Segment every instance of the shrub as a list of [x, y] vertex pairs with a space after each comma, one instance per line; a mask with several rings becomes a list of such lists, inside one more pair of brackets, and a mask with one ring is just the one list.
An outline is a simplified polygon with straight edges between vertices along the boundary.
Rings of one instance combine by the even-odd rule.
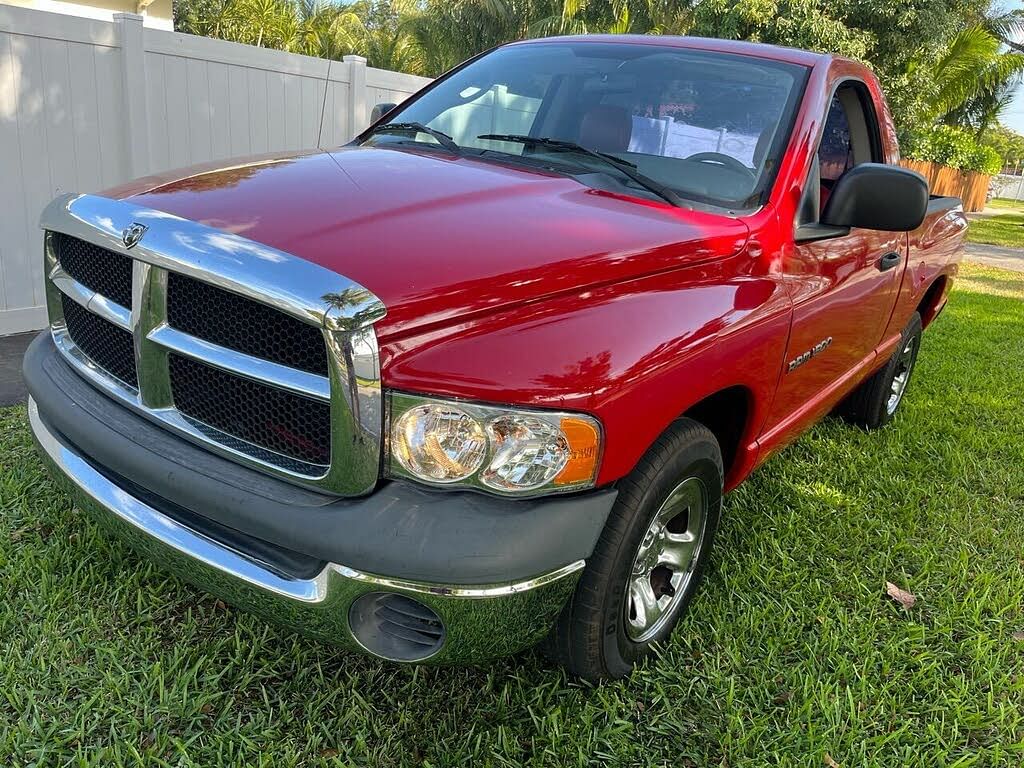
[[989, 175], [998, 173], [1002, 167], [1002, 158], [996, 150], [991, 147], [980, 144], [970, 131], [960, 128], [943, 125], [920, 131], [914, 131], [905, 136], [902, 145], [902, 154], [910, 159], [932, 162], [960, 170], [975, 171]]

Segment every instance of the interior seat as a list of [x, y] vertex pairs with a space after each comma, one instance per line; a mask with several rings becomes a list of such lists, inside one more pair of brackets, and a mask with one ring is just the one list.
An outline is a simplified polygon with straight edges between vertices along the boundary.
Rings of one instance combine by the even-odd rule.
[[632, 137], [632, 117], [626, 109], [618, 106], [601, 104], [592, 108], [585, 113], [581, 122], [578, 142], [583, 146], [597, 151], [609, 153], [621, 153], [627, 151]]

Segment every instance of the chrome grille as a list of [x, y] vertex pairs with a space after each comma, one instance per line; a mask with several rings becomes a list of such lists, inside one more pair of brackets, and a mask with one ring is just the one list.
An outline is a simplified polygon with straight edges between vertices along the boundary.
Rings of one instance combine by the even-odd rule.
[[56, 232], [52, 236], [52, 246], [57, 260], [67, 275], [96, 293], [104, 296], [118, 305], [130, 309], [132, 297], [132, 260], [126, 256], [77, 238]]
[[[355, 495], [372, 490], [379, 474], [382, 413], [377, 346], [373, 323], [385, 314], [383, 304], [365, 288], [324, 268], [244, 238], [126, 202], [85, 195], [56, 199], [43, 214], [48, 302], [53, 338], [64, 356], [98, 387], [153, 420], [210, 449], [278, 475], [343, 495]], [[145, 224], [144, 238], [130, 249], [121, 242], [121, 231], [135, 223]], [[130, 291], [124, 292], [125, 263], [130, 267]]]
[[93, 363], [114, 376], [120, 381], [133, 389], [138, 389], [137, 375], [132, 334], [90, 312], [66, 295], [61, 297], [61, 304], [68, 334], [73, 342]]
[[320, 329], [291, 317], [280, 311], [178, 273], [169, 273], [167, 288], [167, 324], [176, 329], [213, 343], [257, 357], [326, 377], [329, 373], [325, 343]]
[[288, 392], [250, 379], [234, 375], [192, 359], [172, 354], [168, 358], [172, 397], [175, 407], [186, 417], [283, 456], [326, 468], [330, 460], [330, 408], [328, 403]]

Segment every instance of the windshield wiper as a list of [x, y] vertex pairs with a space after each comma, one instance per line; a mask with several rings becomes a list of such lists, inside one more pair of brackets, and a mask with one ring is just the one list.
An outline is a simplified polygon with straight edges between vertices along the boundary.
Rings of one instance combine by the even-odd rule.
[[461, 150], [460, 145], [455, 142], [452, 137], [443, 132], [418, 122], [390, 122], [373, 127], [370, 131], [369, 135], [392, 132], [397, 133], [419, 132], [427, 134], [436, 139], [441, 146], [450, 151], [458, 154]]
[[687, 203], [671, 189], [636, 170], [636, 165], [613, 155], [588, 148], [573, 142], [546, 137], [536, 137], [514, 134], [485, 134], [476, 136], [478, 139], [511, 142], [541, 146], [564, 152], [575, 152], [601, 161], [606, 164], [611, 165], [639, 185], [677, 207], [688, 207]]

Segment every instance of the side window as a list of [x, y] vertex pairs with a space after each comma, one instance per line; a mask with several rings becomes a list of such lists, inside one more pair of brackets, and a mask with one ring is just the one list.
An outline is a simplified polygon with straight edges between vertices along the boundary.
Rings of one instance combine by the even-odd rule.
[[798, 219], [798, 224], [808, 224], [817, 222], [834, 185], [845, 172], [856, 165], [867, 162], [882, 162], [881, 143], [878, 131], [878, 123], [871, 100], [860, 84], [851, 83], [840, 85], [830, 103], [816, 157], [817, 162], [812, 165]]
[[823, 184], [836, 181], [843, 173], [854, 165], [851, 137], [850, 123], [838, 93], [831, 101], [818, 154], [820, 179]]

